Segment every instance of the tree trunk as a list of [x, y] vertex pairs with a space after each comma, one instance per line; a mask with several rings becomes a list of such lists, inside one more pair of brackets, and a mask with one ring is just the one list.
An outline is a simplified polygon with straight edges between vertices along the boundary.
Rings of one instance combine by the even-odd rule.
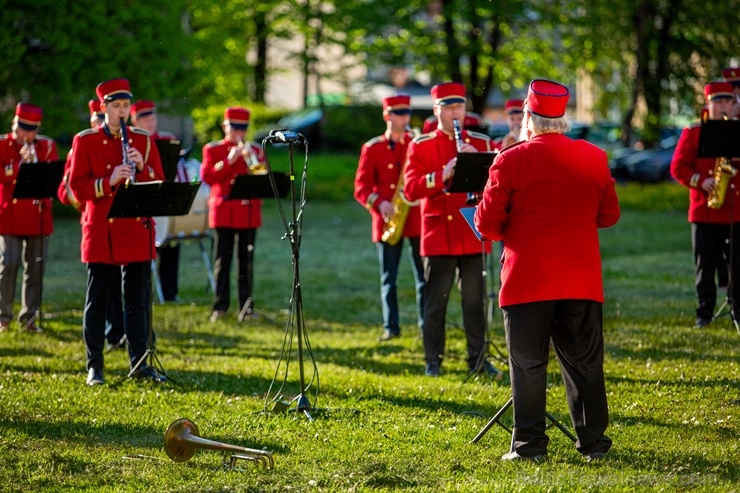
[[269, 31], [265, 13], [259, 12], [254, 19], [256, 29], [255, 31], [257, 40], [257, 53], [253, 76], [254, 80], [254, 91], [252, 96], [252, 100], [257, 103], [264, 103], [265, 99], [267, 72], [267, 39]]

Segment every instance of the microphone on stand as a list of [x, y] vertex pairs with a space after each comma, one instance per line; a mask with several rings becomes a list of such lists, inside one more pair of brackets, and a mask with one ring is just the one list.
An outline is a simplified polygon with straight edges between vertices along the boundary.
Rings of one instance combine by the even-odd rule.
[[271, 142], [288, 143], [298, 142], [301, 143], [305, 141], [305, 137], [298, 133], [291, 131], [287, 129], [274, 129], [269, 132], [268, 138]]

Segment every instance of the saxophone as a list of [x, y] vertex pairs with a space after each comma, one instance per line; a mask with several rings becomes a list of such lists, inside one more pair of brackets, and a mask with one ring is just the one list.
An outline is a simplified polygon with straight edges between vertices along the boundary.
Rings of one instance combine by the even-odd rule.
[[[729, 158], [725, 157], [717, 157], [713, 174], [715, 185], [707, 200], [707, 206], [711, 209], [720, 209], [724, 203], [730, 180], [737, 174], [737, 170], [732, 166]], [[727, 120], [727, 115], [725, 114], [723, 119]]]
[[[419, 201], [411, 202], [403, 195], [403, 167], [400, 171], [398, 183], [391, 201], [394, 211], [392, 216], [388, 218], [384, 225], [381, 240], [390, 246], [394, 246], [401, 240], [403, 233], [405, 224], [411, 207], [417, 205]], [[413, 130], [414, 136], [418, 136], [418, 130]], [[407, 130], [411, 131], [411, 129], [407, 127]]]

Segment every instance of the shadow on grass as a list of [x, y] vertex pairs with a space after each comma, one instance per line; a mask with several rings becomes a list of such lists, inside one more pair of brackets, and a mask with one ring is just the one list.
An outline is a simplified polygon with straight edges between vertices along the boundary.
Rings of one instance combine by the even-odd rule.
[[[90, 423], [90, 421], [50, 421], [46, 419], [38, 419], [26, 416], [5, 416], [0, 418], [0, 427], [5, 430], [13, 430], [32, 439], [74, 442], [91, 447], [102, 445], [117, 447], [145, 447], [158, 450], [163, 448], [165, 429], [156, 429], [151, 426], [145, 426], [128, 423]], [[289, 448], [283, 443], [277, 441], [266, 443], [262, 440], [260, 444], [245, 441], [243, 437], [224, 436], [214, 432], [203, 438], [224, 443], [237, 444], [242, 447], [262, 449], [279, 452], [288, 452]]]

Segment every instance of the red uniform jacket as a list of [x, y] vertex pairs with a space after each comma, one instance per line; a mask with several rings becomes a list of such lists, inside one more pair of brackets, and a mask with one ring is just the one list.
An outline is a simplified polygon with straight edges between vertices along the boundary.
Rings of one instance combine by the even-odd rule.
[[[251, 173], [247, 164], [241, 156], [231, 165], [228, 164], [227, 157], [231, 148], [236, 145], [224, 139], [206, 144], [203, 148], [203, 160], [201, 166], [201, 179], [210, 186], [210, 194], [208, 202], [209, 210], [209, 228], [218, 228], [249, 229], [261, 227], [261, 211], [262, 203], [260, 199], [228, 199], [233, 184], [237, 176]], [[244, 143], [250, 146], [260, 163], [264, 163], [263, 151], [259, 145], [252, 143]]]
[[[3, 168], [0, 178], [0, 235], [29, 236], [48, 235], [53, 232], [52, 203], [51, 198], [41, 199], [16, 199], [12, 197], [21, 163], [20, 150], [24, 145], [13, 140], [12, 134], [2, 134], [0, 138], [0, 164]], [[23, 164], [23, 166], [36, 166], [48, 162], [58, 160], [58, 153], [56, 143], [48, 137], [41, 135], [37, 135], [33, 143], [39, 164]]]
[[[420, 200], [422, 221], [421, 232], [421, 256], [453, 256], [479, 254], [483, 251], [483, 243], [478, 239], [461, 214], [460, 209], [466, 207], [467, 193], [447, 193], [442, 178], [442, 171], [446, 163], [457, 155], [457, 147], [453, 136], [436, 129], [430, 133], [422, 135], [413, 140], [409, 147], [404, 175], [404, 192], [410, 201]], [[461, 136], [464, 142], [472, 144], [478, 151], [487, 152], [492, 150], [490, 137], [462, 129]]]
[[562, 134], [543, 134], [505, 148], [494, 160], [483, 196], [475, 215], [475, 225], [484, 236], [493, 240], [503, 240], [503, 250], [499, 306], [549, 300], [576, 299], [604, 302], [598, 228], [613, 226], [620, 217], [619, 203], [604, 151], [585, 141], [572, 139]]
[[[379, 136], [365, 143], [362, 148], [354, 184], [354, 195], [357, 201], [371, 212], [372, 218], [372, 241], [377, 242], [381, 241], [385, 221], [378, 210], [378, 206], [384, 201], [392, 202], [399, 180], [406, 154], [412, 135], [407, 133], [399, 142], [391, 143], [386, 135]], [[412, 206], [409, 210], [402, 236], [411, 238], [420, 236], [421, 224], [420, 207]]]
[[[148, 227], [145, 218], [120, 218], [108, 219], [107, 216], [117, 190], [125, 185], [120, 183], [112, 189], [110, 181], [113, 169], [123, 162], [121, 141], [107, 133], [107, 127], [84, 130], [73, 139], [72, 158], [69, 183], [74, 196], [85, 206], [81, 219], [82, 231], [81, 260], [85, 263], [103, 263], [117, 265], [146, 261], [156, 257], [153, 229]], [[140, 151], [145, 163], [144, 170], [136, 173], [135, 182], [164, 180], [158, 149], [147, 131], [133, 127], [127, 127], [130, 146]]]
[[[698, 122], [684, 129], [679, 140], [673, 156], [670, 169], [672, 175], [677, 182], [689, 188], [690, 192], [690, 201], [688, 213], [689, 222], [729, 224], [731, 217], [734, 222], [740, 222], [740, 172], [731, 179], [723, 206], [718, 209], [712, 209], [707, 206], [708, 193], [701, 189], [702, 182], [708, 177], [712, 177], [716, 163], [716, 158], [697, 158], [699, 136], [701, 126]], [[736, 168], [740, 168], [740, 161], [733, 159], [732, 163]]]

